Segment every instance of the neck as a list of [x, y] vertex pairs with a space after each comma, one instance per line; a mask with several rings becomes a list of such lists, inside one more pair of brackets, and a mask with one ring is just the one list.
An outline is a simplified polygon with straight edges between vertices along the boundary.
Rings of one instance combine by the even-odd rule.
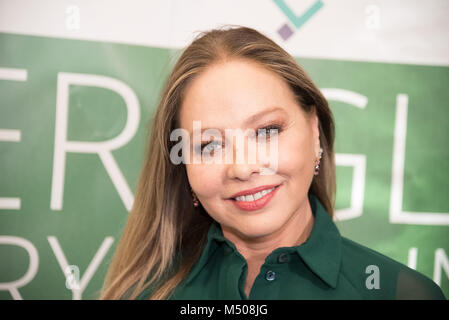
[[280, 247], [287, 247], [298, 246], [307, 240], [313, 227], [314, 218], [308, 198], [304, 203], [286, 223], [278, 230], [271, 234], [265, 236], [254, 238], [243, 238], [231, 230], [222, 227], [223, 235], [229, 240], [234, 243], [237, 249], [246, 260], [248, 264], [253, 263], [260, 264], [264, 262], [266, 257], [274, 250]]

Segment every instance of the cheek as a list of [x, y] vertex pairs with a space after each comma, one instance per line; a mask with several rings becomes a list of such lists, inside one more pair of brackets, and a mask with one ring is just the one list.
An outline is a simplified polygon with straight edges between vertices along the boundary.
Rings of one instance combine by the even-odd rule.
[[218, 165], [196, 164], [187, 164], [186, 167], [189, 182], [198, 197], [203, 199], [212, 198], [219, 195], [222, 190], [221, 177], [222, 168]]
[[312, 178], [314, 165], [313, 160], [314, 156], [313, 147], [310, 139], [306, 136], [298, 134], [291, 134], [279, 140], [279, 165], [278, 170], [279, 174], [287, 177], [290, 179], [299, 179], [299, 180], [291, 182], [308, 184]]

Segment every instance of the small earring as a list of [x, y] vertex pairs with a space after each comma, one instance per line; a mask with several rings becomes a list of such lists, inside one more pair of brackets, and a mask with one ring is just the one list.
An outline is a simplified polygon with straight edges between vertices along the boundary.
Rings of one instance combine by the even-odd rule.
[[320, 161], [322, 157], [323, 150], [321, 147], [320, 150], [319, 155], [317, 160], [315, 160], [316, 162], [314, 174], [315, 176], [319, 174], [319, 171]]
[[192, 187], [191, 190], [191, 191], [193, 199], [193, 205], [194, 207], [198, 207], [199, 206], [199, 202], [198, 199], [193, 191]]

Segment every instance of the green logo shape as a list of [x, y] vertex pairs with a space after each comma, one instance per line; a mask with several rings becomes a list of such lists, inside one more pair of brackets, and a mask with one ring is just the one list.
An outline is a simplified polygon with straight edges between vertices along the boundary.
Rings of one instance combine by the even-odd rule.
[[288, 7], [284, 0], [273, 0], [276, 4], [287, 17], [290, 21], [297, 29], [299, 28], [313, 16], [324, 4], [321, 0], [316, 1], [307, 11], [302, 14], [303, 15], [298, 16]]

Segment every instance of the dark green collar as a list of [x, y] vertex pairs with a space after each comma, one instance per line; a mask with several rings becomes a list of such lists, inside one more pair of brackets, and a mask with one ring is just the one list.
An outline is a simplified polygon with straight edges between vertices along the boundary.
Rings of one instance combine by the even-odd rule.
[[[336, 226], [316, 196], [309, 193], [309, 199], [314, 218], [314, 224], [310, 235], [307, 241], [298, 246], [292, 247], [299, 255], [305, 263], [316, 275], [333, 288], [336, 287], [340, 269], [341, 255], [341, 236]], [[207, 237], [208, 241], [198, 262], [192, 269], [186, 280], [186, 283], [190, 282], [202, 269], [206, 265], [210, 258], [218, 247], [220, 242], [224, 242], [236, 251], [235, 245], [224, 237], [220, 226], [217, 222], [213, 222], [210, 227]]]

